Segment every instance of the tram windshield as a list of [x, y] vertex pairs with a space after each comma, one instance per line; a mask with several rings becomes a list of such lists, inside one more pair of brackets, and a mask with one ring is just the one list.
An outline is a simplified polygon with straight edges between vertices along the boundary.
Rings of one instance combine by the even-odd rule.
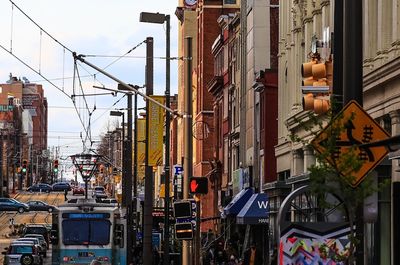
[[63, 236], [63, 243], [66, 245], [105, 245], [109, 244], [110, 240], [110, 228], [111, 224], [109, 220], [65, 220], [62, 222]]

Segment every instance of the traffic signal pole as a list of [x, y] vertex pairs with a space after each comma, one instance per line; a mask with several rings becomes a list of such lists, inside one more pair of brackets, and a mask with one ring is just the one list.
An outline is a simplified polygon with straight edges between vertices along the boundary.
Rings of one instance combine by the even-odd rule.
[[[144, 220], [143, 243], [143, 265], [152, 265], [153, 256], [152, 249], [152, 234], [153, 220], [152, 216], [153, 204], [153, 176], [152, 167], [149, 166], [149, 117], [148, 113], [149, 107], [149, 101], [146, 101], [146, 126], [145, 161], [145, 187], [144, 210]], [[149, 36], [146, 40], [146, 95], [148, 96], [153, 94], [153, 38]]]
[[[344, 84], [343, 93], [343, 104], [345, 105], [353, 99], [363, 107], [363, 56], [362, 52], [363, 48], [363, 38], [362, 34], [363, 30], [362, 23], [362, 14], [363, 10], [362, 5], [362, 0], [350, 0], [344, 1], [344, 49], [343, 56], [344, 60], [343, 69]], [[360, 205], [356, 210], [356, 238], [359, 242], [356, 248], [356, 264], [364, 264], [364, 228], [363, 205]]]
[[[185, 112], [183, 123], [184, 121], [184, 166], [183, 189], [183, 199], [187, 200], [189, 197], [189, 179], [193, 174], [192, 166], [193, 168], [193, 147], [192, 124], [192, 115], [193, 111], [192, 98], [192, 64], [193, 60], [192, 56], [192, 37], [185, 37], [185, 74], [184, 81], [185, 87], [184, 114]], [[191, 265], [190, 252], [190, 241], [186, 240], [183, 240], [182, 249], [182, 265]], [[195, 228], [200, 230], [200, 227]], [[201, 209], [197, 209], [198, 212]]]

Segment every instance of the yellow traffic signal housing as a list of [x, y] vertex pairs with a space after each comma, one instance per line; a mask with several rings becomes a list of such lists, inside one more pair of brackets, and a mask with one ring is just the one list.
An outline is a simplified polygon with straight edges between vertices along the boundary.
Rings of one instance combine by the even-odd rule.
[[302, 84], [303, 86], [302, 91], [305, 95], [302, 101], [303, 109], [306, 110], [313, 111], [317, 114], [321, 114], [327, 112], [330, 107], [330, 99], [329, 97], [332, 85], [333, 68], [331, 59], [325, 62], [319, 62], [318, 58], [314, 58], [309, 62], [303, 63], [301, 67], [301, 71], [303, 78]]

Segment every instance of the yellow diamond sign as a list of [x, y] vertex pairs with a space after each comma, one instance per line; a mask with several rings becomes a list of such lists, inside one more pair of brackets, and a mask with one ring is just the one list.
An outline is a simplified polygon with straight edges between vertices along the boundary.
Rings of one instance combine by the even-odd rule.
[[333, 153], [326, 159], [330, 164], [337, 168], [343, 168], [339, 166], [343, 160], [343, 155], [349, 152], [351, 147], [355, 147], [355, 155], [363, 162], [361, 168], [356, 172], [339, 172], [344, 176], [351, 174], [355, 178], [351, 181], [350, 185], [354, 187], [358, 186], [367, 174], [370, 171], [381, 162], [388, 152], [384, 146], [368, 147], [362, 147], [363, 144], [384, 140], [389, 138], [390, 135], [358, 104], [353, 100], [343, 108], [343, 109], [333, 120], [328, 126], [323, 129], [311, 143], [316, 150], [321, 154], [327, 151], [328, 142], [332, 136], [332, 131], [336, 128], [342, 128], [340, 132], [333, 135], [338, 135]]

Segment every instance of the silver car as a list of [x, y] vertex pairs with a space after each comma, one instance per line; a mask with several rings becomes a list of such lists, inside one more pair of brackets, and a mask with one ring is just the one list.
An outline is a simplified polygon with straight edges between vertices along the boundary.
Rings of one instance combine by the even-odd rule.
[[49, 249], [49, 246], [47, 244], [45, 239], [43, 235], [39, 234], [26, 234], [25, 233], [24, 238], [38, 238], [42, 247], [46, 249]]
[[12, 242], [31, 242], [38, 247], [40, 255], [42, 255], [44, 257], [48, 256], [47, 255], [47, 248], [42, 246], [40, 239], [32, 237], [22, 237]]
[[19, 264], [26, 265], [43, 265], [43, 260], [39, 253], [38, 248], [34, 244], [25, 242], [12, 242], [5, 252], [1, 252], [4, 256], [4, 260], [3, 264], [6, 265], [21, 265]]

